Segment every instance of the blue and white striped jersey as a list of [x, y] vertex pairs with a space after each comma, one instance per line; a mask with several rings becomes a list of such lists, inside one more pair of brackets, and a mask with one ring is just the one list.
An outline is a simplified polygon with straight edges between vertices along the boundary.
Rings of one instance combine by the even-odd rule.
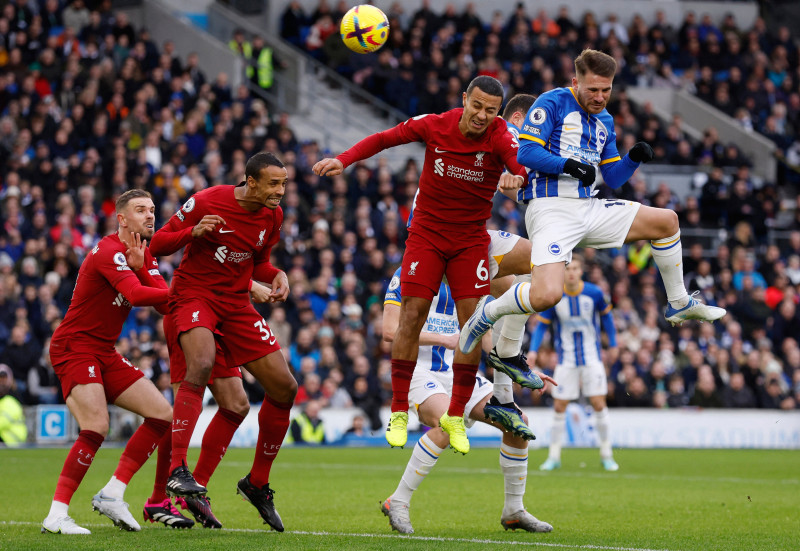
[[591, 283], [584, 282], [580, 291], [575, 294], [564, 293], [560, 302], [552, 308], [538, 314], [539, 322], [532, 339], [530, 349], [537, 352], [548, 325], [552, 327], [553, 338], [559, 364], [573, 367], [588, 365], [601, 362], [600, 331], [600, 322], [602, 316], [603, 328], [608, 335], [610, 347], [616, 346], [616, 335], [611, 314], [612, 306], [607, 303], [600, 288]]
[[[565, 158], [573, 158], [598, 167], [621, 160], [616, 144], [616, 135], [612, 116], [605, 109], [597, 115], [590, 115], [579, 105], [572, 88], [559, 88], [541, 94], [529, 111], [518, 137], [521, 149], [534, 143], [545, 148], [548, 153]], [[528, 200], [541, 197], [555, 197], [583, 198], [595, 195], [595, 185], [583, 187], [577, 179], [565, 174], [552, 174], [530, 170], [528, 176], [529, 185], [524, 188], [522, 200]]]
[[[450, 289], [446, 284], [442, 283], [437, 295], [433, 298], [426, 322], [422, 330], [431, 333], [450, 335], [459, 333], [459, 327], [455, 305]], [[446, 372], [452, 367], [454, 351], [441, 346], [420, 346], [417, 362], [417, 369], [428, 369], [439, 372]], [[400, 275], [401, 268], [398, 268], [393, 275], [385, 295], [384, 304], [393, 304], [400, 306], [402, 298], [401, 294]]]
[[508, 121], [506, 121], [507, 126], [508, 130], [514, 137], [518, 142], [520, 134], [520, 129], [515, 125], [512, 123]]

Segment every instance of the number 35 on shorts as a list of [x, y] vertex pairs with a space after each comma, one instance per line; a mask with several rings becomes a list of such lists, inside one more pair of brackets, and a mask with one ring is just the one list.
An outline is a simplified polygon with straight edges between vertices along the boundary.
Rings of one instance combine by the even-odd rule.
[[486, 259], [482, 259], [479, 263], [476, 269], [476, 275], [480, 283], [475, 283], [475, 288], [478, 289], [485, 287], [489, 285], [489, 271], [485, 265], [486, 263]]
[[269, 345], [274, 345], [276, 341], [275, 335], [271, 332], [266, 320], [262, 319], [257, 321], [253, 324], [259, 331], [261, 334], [261, 341], [268, 341]]

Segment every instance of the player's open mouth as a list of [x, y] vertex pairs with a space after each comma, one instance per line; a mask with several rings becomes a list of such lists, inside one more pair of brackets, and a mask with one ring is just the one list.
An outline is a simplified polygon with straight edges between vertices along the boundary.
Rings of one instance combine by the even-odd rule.
[[280, 202], [282, 198], [281, 196], [275, 196], [267, 198], [267, 202], [271, 204], [278, 205]]
[[472, 120], [472, 126], [476, 128], [483, 128], [485, 125], [485, 123], [480, 121], [474, 120]]

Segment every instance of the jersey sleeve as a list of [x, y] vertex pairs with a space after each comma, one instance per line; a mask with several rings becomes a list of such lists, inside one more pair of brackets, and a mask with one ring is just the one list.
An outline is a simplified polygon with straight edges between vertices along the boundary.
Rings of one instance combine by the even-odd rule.
[[401, 294], [400, 273], [400, 269], [395, 271], [395, 272], [388, 286], [384, 299], [384, 304], [392, 304], [400, 306], [402, 298]]
[[545, 146], [550, 135], [555, 127], [559, 111], [558, 106], [555, 100], [555, 94], [542, 94], [534, 103], [529, 110], [519, 134], [520, 145], [523, 145], [525, 141], [532, 141], [542, 146]]
[[206, 213], [205, 205], [202, 196], [197, 195], [188, 199], [184, 204], [170, 219], [165, 225], [154, 234], [150, 244], [150, 252], [155, 256], [164, 256], [169, 255], [179, 250], [190, 242], [192, 238], [191, 232], [194, 227], [203, 217]]
[[547, 149], [547, 143], [560, 115], [560, 111], [556, 102], [557, 94], [548, 93], [540, 96], [529, 111], [519, 135], [519, 143], [518, 162], [522, 165], [536, 171], [547, 174], [561, 174], [567, 159], [551, 153]]
[[390, 129], [373, 134], [363, 139], [344, 152], [337, 156], [345, 168], [358, 161], [370, 158], [381, 151], [395, 146], [417, 141], [426, 141], [428, 135], [426, 122], [423, 120], [429, 115], [420, 115], [404, 122]]
[[120, 251], [115, 251], [110, 247], [102, 247], [95, 253], [94, 264], [97, 271], [116, 291], [120, 293], [134, 306], [152, 306], [166, 304], [168, 291], [166, 287], [158, 289], [144, 286], [128, 265], [124, 253]]

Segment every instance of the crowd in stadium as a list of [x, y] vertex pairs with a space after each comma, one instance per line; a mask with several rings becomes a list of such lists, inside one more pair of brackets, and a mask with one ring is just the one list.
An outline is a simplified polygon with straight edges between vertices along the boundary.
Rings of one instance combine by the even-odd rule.
[[[180, 60], [170, 42], [155, 45], [145, 29], [134, 29], [123, 13], [111, 13], [109, 1], [87, 9], [82, 0], [31, 2], [7, 3], [0, 16], [0, 163], [2, 167], [0, 250], [0, 361], [12, 371], [17, 393], [25, 405], [63, 401], [48, 355], [49, 338], [68, 307], [80, 263], [101, 237], [115, 230], [114, 201], [127, 188], [143, 188], [154, 194], [158, 228], [195, 192], [211, 185], [239, 183], [246, 159], [261, 149], [279, 154], [289, 171], [282, 239], [272, 261], [288, 273], [292, 293], [284, 306], [260, 307], [289, 358], [301, 385], [296, 404], [318, 398], [324, 406], [363, 408], [374, 430], [380, 426], [378, 411], [390, 395], [389, 345], [381, 340], [382, 302], [387, 283], [402, 258], [406, 222], [421, 170], [412, 160], [396, 174], [378, 159], [331, 179], [314, 177], [309, 168], [323, 156], [318, 144], [295, 134], [288, 115], [273, 113], [244, 86], [232, 89], [225, 74], [205, 76], [195, 54]], [[616, 118], [621, 152], [640, 139], [653, 144], [659, 162], [702, 166], [709, 176], [696, 197], [678, 198], [664, 185], [651, 194], [640, 176], [619, 190], [620, 196], [678, 211], [682, 228], [728, 228], [731, 237], [710, 256], [684, 237], [686, 277], [690, 291], [699, 291], [705, 301], [729, 309], [723, 322], [670, 328], [663, 318], [664, 297], [645, 242], [613, 252], [586, 251], [586, 278], [603, 288], [613, 304], [620, 348], [606, 353], [610, 374], [608, 405], [620, 407], [753, 407], [790, 409], [800, 407], [800, 318], [800, 202], [784, 224], [791, 237], [773, 245], [767, 237], [781, 210], [776, 182], [758, 186], [744, 157], [709, 128], [702, 142], [691, 144], [674, 121], [664, 122], [639, 111], [620, 92], [609, 109]], [[390, 43], [374, 56], [343, 56], [335, 27], [339, 14], [322, 6], [308, 19], [294, 1], [283, 17], [283, 35], [336, 67], [350, 66], [352, 79], [410, 114], [442, 111], [458, 105], [467, 81], [478, 73], [496, 76], [513, 92], [540, 92], [567, 82], [573, 57], [587, 44], [612, 53], [623, 66], [616, 83], [680, 82], [717, 107], [738, 106], [731, 113], [790, 152], [800, 126], [797, 49], [787, 29], [771, 36], [761, 23], [744, 33], [727, 19], [719, 29], [705, 19], [673, 29], [661, 21], [636, 20], [630, 29], [614, 21], [573, 20], [567, 11], [555, 20], [518, 12], [482, 23], [472, 12], [437, 14], [425, 9], [409, 17], [393, 7]], [[134, 309], [117, 347], [170, 397], [168, 356], [159, 314], [150, 308]], [[489, 226], [517, 233], [524, 232], [520, 211], [510, 202], [499, 200]], [[698, 59], [709, 59], [709, 71], [685, 63], [691, 54], [667, 46], [680, 43], [698, 49]], [[553, 370], [556, 354], [543, 348], [536, 358], [541, 369]], [[549, 404], [549, 398], [518, 392], [520, 406]], [[159, 268], [168, 280], [180, 257], [162, 257]], [[245, 373], [245, 385], [255, 401], [264, 397], [256, 381]], [[713, 45], [725, 52], [729, 72], [712, 66], [720, 57]]]

